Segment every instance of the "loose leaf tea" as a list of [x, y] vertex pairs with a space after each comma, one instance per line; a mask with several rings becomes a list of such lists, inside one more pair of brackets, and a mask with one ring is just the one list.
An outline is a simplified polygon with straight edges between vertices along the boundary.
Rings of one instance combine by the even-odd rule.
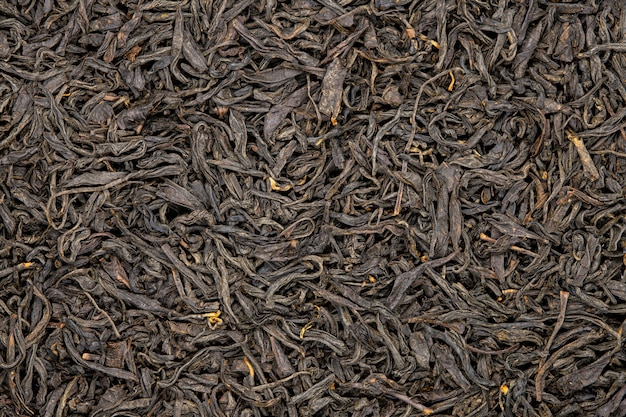
[[0, 0], [0, 415], [7, 416], [461, 416], [622, 416], [626, 414], [626, 374], [622, 332], [626, 315], [626, 201], [626, 10], [620, 1], [335, 0], [243, 1], [84, 0], [72, 1]]

